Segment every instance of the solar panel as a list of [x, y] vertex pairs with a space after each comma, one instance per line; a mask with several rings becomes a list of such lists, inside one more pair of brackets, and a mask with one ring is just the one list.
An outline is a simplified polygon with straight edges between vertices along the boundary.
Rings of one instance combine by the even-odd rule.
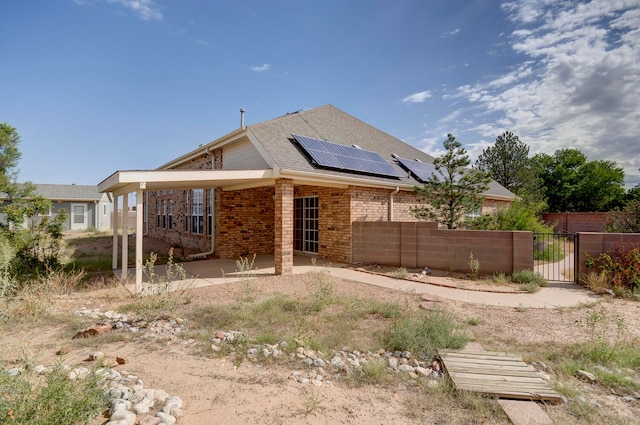
[[351, 171], [387, 177], [403, 177], [403, 174], [398, 171], [395, 167], [386, 161], [376, 152], [360, 149], [304, 136], [293, 134], [295, 140], [318, 166], [341, 170]]
[[434, 164], [427, 163], [401, 158], [396, 158], [399, 163], [406, 169], [412, 173], [417, 179], [424, 183], [432, 180], [432, 175], [434, 174], [438, 175], [439, 179], [443, 177], [441, 173], [436, 171]]

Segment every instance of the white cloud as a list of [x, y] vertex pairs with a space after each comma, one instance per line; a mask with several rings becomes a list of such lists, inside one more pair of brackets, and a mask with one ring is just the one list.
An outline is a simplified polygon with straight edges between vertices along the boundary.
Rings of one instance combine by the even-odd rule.
[[410, 95], [402, 99], [402, 102], [409, 103], [421, 103], [432, 96], [430, 91], [421, 91], [423, 92], [418, 92]]
[[[150, 21], [161, 21], [163, 18], [163, 14], [160, 7], [156, 5], [154, 0], [106, 0], [107, 3], [114, 4], [118, 4], [128, 9], [136, 14], [140, 19]], [[81, 6], [92, 5], [100, 1], [101, 0], [73, 0], [74, 3]]]
[[270, 69], [270, 65], [266, 63], [260, 66], [254, 66], [250, 68], [252, 71], [257, 72], [265, 72], [269, 70]]
[[[522, 0], [504, 4], [503, 8], [516, 26], [510, 37], [512, 50], [528, 58], [507, 72], [482, 83], [467, 84], [448, 96], [450, 100], [463, 98], [484, 112], [481, 119], [475, 114], [477, 125], [468, 129], [484, 137], [503, 126], [517, 134], [531, 147], [531, 153], [542, 151], [551, 154], [558, 149], [571, 147], [581, 150], [590, 160], [601, 159], [613, 160], [624, 168], [629, 181], [640, 180], [637, 169], [640, 162], [640, 7], [637, 0], [595, 0], [584, 2], [545, 0]], [[451, 120], [451, 114], [441, 121]]]
[[153, 0], [107, 0], [108, 3], [114, 3], [119, 4], [132, 11], [139, 17], [143, 20], [147, 20], [160, 21], [163, 19], [163, 15], [160, 9]]

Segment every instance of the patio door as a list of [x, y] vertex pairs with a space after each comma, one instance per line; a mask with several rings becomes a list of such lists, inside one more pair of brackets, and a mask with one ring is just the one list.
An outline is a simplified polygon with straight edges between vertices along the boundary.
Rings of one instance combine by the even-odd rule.
[[318, 196], [294, 198], [294, 250], [299, 251], [313, 253], [318, 253]]
[[88, 226], [87, 208], [85, 204], [71, 204], [70, 230], [86, 230]]

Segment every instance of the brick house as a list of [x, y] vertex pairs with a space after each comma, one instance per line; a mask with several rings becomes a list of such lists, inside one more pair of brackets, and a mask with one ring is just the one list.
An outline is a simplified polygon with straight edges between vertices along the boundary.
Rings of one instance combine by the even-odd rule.
[[[118, 197], [122, 196], [125, 211], [129, 192], [136, 192], [137, 212], [136, 252], [137, 276], [141, 276], [142, 233], [152, 238], [160, 238], [201, 251], [201, 255], [219, 258], [237, 258], [243, 255], [274, 254], [276, 274], [291, 273], [294, 252], [316, 255], [336, 262], [349, 263], [352, 257], [351, 224], [357, 221], [415, 221], [409, 207], [421, 203], [413, 188], [421, 184], [420, 171], [428, 168], [435, 158], [330, 105], [316, 108], [292, 113], [261, 123], [245, 126], [243, 115], [240, 128], [155, 169], [147, 171], [118, 171], [99, 184], [100, 191], [114, 194], [114, 210], [118, 211]], [[515, 195], [493, 181], [486, 193], [481, 213], [488, 213], [512, 201]], [[114, 243], [114, 268], [117, 268], [117, 243]], [[128, 248], [123, 236], [123, 253]]]

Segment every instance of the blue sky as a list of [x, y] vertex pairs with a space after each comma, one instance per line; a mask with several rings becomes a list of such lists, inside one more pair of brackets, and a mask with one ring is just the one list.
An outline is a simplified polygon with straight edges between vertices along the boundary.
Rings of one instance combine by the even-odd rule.
[[239, 108], [245, 108], [247, 125], [295, 111], [329, 103], [437, 157], [448, 132], [458, 137], [473, 159], [503, 131], [512, 131], [530, 146], [531, 154], [575, 147], [592, 159], [612, 160], [625, 169], [628, 187], [640, 181], [640, 1], [610, 0], [575, 1], [547, 0], [494, 1], [486, 0], [427, 1], [423, 0], [269, 0], [4, 0], [0, 6], [0, 120], [17, 128], [22, 138], [19, 180], [39, 183], [96, 184], [117, 170], [151, 169], [240, 127]]

